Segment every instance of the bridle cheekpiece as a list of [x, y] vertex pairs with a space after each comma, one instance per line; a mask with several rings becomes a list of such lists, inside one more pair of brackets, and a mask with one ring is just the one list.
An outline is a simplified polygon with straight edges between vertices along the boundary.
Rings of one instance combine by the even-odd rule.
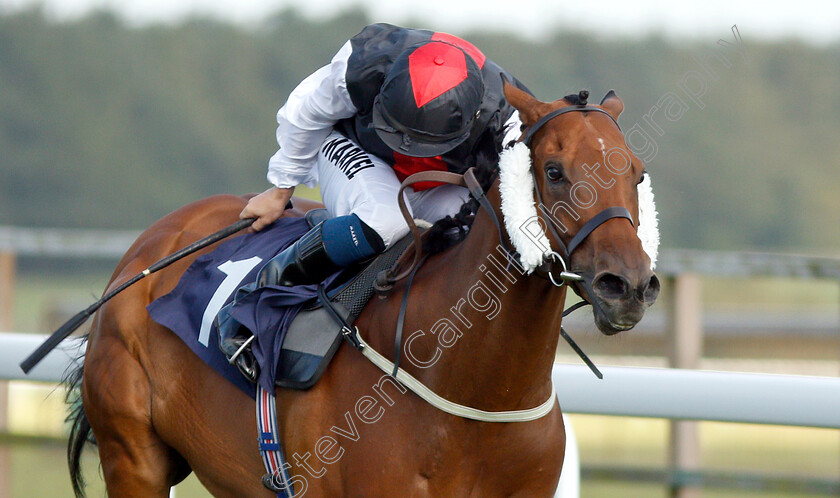
[[[591, 218], [566, 245], [552, 221], [543, 222], [533, 201], [535, 192], [537, 202], [546, 210], [536, 179], [530, 146], [534, 136], [543, 126], [556, 117], [571, 112], [599, 112], [608, 116], [618, 126], [614, 117], [605, 110], [584, 104], [589, 93], [582, 90], [579, 97], [583, 104], [563, 107], [547, 114], [526, 130], [520, 141], [502, 152], [500, 159], [500, 190], [502, 194], [502, 214], [507, 231], [522, 266], [528, 273], [539, 270], [549, 278], [553, 284], [559, 286], [572, 282], [581, 282], [583, 278], [570, 270], [570, 259], [573, 251], [600, 225], [613, 218], [625, 218], [634, 225], [632, 216], [626, 208], [619, 206], [608, 207]], [[544, 230], [535, 235], [531, 232], [524, 233], [524, 226], [534, 222], [548, 227], [556, 243], [560, 246], [558, 251], [552, 249]], [[554, 264], [558, 264], [562, 267], [555, 277]]]

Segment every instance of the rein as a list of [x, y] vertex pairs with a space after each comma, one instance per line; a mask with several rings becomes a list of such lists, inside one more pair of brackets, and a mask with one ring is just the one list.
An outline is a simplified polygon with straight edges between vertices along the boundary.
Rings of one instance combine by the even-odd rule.
[[504, 236], [502, 227], [494, 210], [475, 175], [474, 168], [470, 168], [463, 175], [446, 171], [425, 171], [416, 173], [410, 176], [403, 181], [398, 193], [398, 202], [400, 209], [413, 237], [414, 258], [411, 264], [398, 274], [392, 275], [397, 267], [382, 272], [377, 276], [374, 286], [379, 295], [386, 295], [393, 287], [394, 283], [410, 276], [417, 268], [424, 257], [422, 247], [422, 235], [407, 206], [404, 194], [405, 189], [416, 183], [423, 182], [437, 182], [466, 187], [469, 191], [472, 197], [478, 201], [480, 206], [490, 215], [497, 229], [502, 246], [508, 255], [513, 253]]

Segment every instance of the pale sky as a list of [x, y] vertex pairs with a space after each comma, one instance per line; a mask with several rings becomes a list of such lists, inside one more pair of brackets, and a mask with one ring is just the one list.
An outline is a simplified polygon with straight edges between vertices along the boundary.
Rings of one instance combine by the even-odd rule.
[[540, 37], [559, 27], [592, 32], [603, 36], [618, 35], [643, 36], [652, 32], [673, 36], [701, 39], [709, 37], [711, 42], [727, 34], [732, 24], [737, 24], [743, 38], [761, 38], [795, 37], [817, 43], [837, 42], [840, 37], [840, 3], [835, 0], [770, 1], [704, 0], [674, 0], [667, 2], [644, 0], [569, 1], [565, 0], [427, 0], [402, 1], [391, 0], [0, 0], [0, 9], [13, 11], [26, 5], [41, 4], [50, 15], [60, 19], [77, 17], [96, 7], [104, 7], [122, 14], [132, 24], [141, 25], [158, 22], [172, 23], [196, 13], [245, 24], [256, 24], [267, 15], [292, 5], [309, 17], [324, 17], [355, 5], [363, 5], [373, 20], [399, 24], [415, 20], [414, 26], [458, 32], [482, 26], [510, 31], [525, 37]]

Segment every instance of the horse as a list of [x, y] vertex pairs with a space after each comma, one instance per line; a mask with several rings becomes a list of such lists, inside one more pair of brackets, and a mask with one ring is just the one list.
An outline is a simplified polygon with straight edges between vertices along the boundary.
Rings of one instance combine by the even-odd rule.
[[[72, 413], [68, 457], [74, 493], [85, 495], [79, 460], [85, 443], [96, 442], [108, 495], [124, 497], [163, 497], [192, 471], [211, 494], [221, 497], [272, 496], [262, 483], [263, 465], [255, 443], [254, 401], [204, 364], [172, 332], [151, 320], [145, 306], [173, 289], [191, 262], [208, 248], [142, 280], [107, 302], [95, 315], [88, 333], [84, 362], [74, 376], [81, 402]], [[526, 422], [498, 423], [471, 420], [440, 411], [381, 371], [348, 344], [342, 344], [320, 381], [307, 391], [276, 389], [279, 434], [299, 496], [551, 496], [557, 485], [564, 459], [565, 434], [560, 405], [554, 400], [546, 416]], [[479, 209], [467, 236], [453, 247], [428, 257], [415, 274], [405, 312], [404, 369], [444, 399], [486, 411], [525, 410], [541, 404], [553, 394], [552, 371], [567, 290], [554, 273], [516, 271], [509, 263], [497, 265], [502, 233], [494, 218], [502, 215], [503, 195], [497, 178], [485, 193], [491, 209]], [[596, 326], [608, 336], [633, 327], [656, 298], [660, 286], [637, 233], [639, 214], [637, 186], [644, 172], [643, 164], [627, 149], [617, 121], [624, 104], [612, 91], [599, 105], [583, 106], [569, 97], [546, 103], [506, 83], [504, 96], [518, 111], [529, 136], [534, 188], [526, 196], [540, 205], [535, 226], [548, 227], [550, 248], [567, 247], [597, 211], [616, 206], [625, 208], [631, 216], [606, 218], [570, 254], [553, 263], [581, 276], [571, 287], [593, 306]], [[236, 220], [248, 197], [218, 195], [192, 203], [160, 219], [139, 236], [116, 267], [106, 292], [158, 259]], [[394, 361], [395, 324], [406, 282], [396, 282], [388, 299], [371, 299], [355, 323], [370, 347]], [[622, 169], [604, 167], [593, 173], [592, 166], [608, 161], [609, 151], [627, 160]], [[285, 216], [299, 216], [317, 205], [297, 198]]]

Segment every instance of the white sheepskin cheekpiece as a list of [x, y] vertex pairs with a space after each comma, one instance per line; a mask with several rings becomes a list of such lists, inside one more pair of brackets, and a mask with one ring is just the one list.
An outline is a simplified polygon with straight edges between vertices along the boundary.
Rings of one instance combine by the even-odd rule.
[[[530, 150], [525, 144], [520, 142], [500, 153], [500, 192], [502, 200], [501, 208], [505, 226], [514, 248], [520, 255], [520, 261], [524, 269], [530, 273], [542, 264], [552, 250], [538, 215], [534, 197], [534, 179], [531, 172]], [[655, 268], [658, 254], [659, 236], [657, 213], [649, 174], [645, 173], [641, 182], [638, 186], [639, 222], [637, 233], [644, 250], [651, 260], [651, 269]]]
[[549, 241], [540, 223], [534, 200], [534, 181], [531, 171], [530, 149], [523, 143], [519, 142], [512, 147], [501, 152], [499, 161], [500, 179], [501, 209], [506, 230], [516, 251], [520, 254], [520, 262], [528, 274], [541, 265], [546, 256], [551, 250]]
[[638, 186], [639, 220], [639, 225], [637, 230], [637, 234], [642, 244], [644, 250], [651, 260], [651, 269], [655, 269], [658, 254], [659, 240], [659, 236], [657, 212], [652, 189], [650, 176], [648, 173], [644, 173], [642, 181]]

